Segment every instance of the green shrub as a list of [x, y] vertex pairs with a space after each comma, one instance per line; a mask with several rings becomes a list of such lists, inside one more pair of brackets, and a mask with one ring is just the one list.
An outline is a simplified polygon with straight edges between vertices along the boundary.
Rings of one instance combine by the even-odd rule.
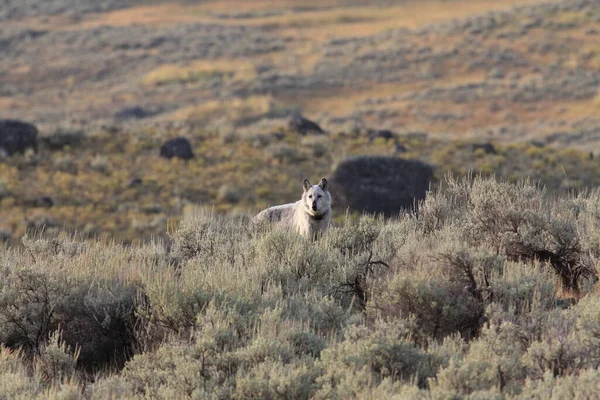
[[459, 282], [441, 282], [437, 279], [424, 277], [419, 279], [414, 276], [406, 277], [398, 274], [368, 308], [369, 315], [384, 317], [400, 316], [404, 317], [415, 316], [419, 331], [422, 336], [440, 339], [455, 332], [459, 332], [467, 337], [475, 335], [483, 321], [483, 303], [471, 293]]
[[[177, 229], [170, 231], [171, 241], [126, 245], [43, 232], [33, 238], [25, 236], [22, 248], [0, 247], [0, 382], [0, 398], [351, 398], [484, 399], [594, 396], [594, 388], [575, 388], [579, 384], [591, 384], [600, 365], [600, 311], [594, 269], [599, 256], [599, 193], [593, 192], [565, 198], [550, 198], [535, 185], [498, 183], [490, 179], [474, 178], [460, 181], [450, 180], [439, 192], [431, 193], [416, 211], [388, 220], [346, 215], [320, 241], [307, 241], [294, 232], [250, 225], [246, 220], [201, 211], [184, 217]], [[556, 266], [572, 264], [571, 276]], [[541, 258], [540, 251], [548, 251], [557, 257]], [[566, 286], [565, 275], [575, 279]]]
[[197, 397], [206, 395], [205, 386], [206, 382], [210, 380], [211, 360], [204, 358], [202, 352], [181, 344], [168, 344], [162, 346], [155, 352], [146, 353], [135, 357], [128, 362], [122, 372], [122, 376], [126, 383], [125, 390], [130, 390], [129, 395], [159, 399]]
[[526, 342], [520, 333], [518, 327], [509, 323], [483, 330], [481, 338], [472, 343], [467, 354], [459, 361], [451, 360], [447, 367], [439, 371], [435, 381], [435, 386], [459, 394], [466, 395], [479, 391], [495, 390], [512, 394], [517, 394], [521, 391], [520, 381], [526, 377], [526, 369], [519, 359], [526, 346]]
[[294, 163], [302, 161], [303, 157], [301, 153], [294, 147], [287, 144], [273, 144], [266, 148], [269, 154], [269, 157], [277, 160], [282, 163]]
[[236, 379], [236, 387], [233, 398], [238, 399], [308, 399], [312, 398], [316, 390], [317, 386], [315, 381], [320, 372], [312, 363], [285, 364], [280, 361], [273, 361], [269, 360], [260, 364], [249, 370], [240, 372]]
[[[36, 260], [27, 266], [17, 263], [2, 270], [4, 278], [0, 284], [0, 342], [12, 348], [22, 348], [29, 357], [38, 353], [46, 344], [51, 334], [60, 327], [62, 341], [70, 347], [79, 349], [78, 365], [89, 370], [97, 370], [109, 365], [121, 364], [132, 355], [136, 343], [135, 334], [136, 318], [134, 314], [138, 286], [132, 283], [90, 275], [84, 277], [73, 273], [72, 268], [88, 261], [89, 255], [84, 246], [79, 246], [57, 239], [46, 241], [41, 239], [32, 243], [27, 242], [30, 260]], [[21, 260], [25, 259], [25, 255], [20, 255]]]
[[477, 178], [474, 182], [469, 197], [469, 206], [467, 214], [466, 229], [475, 243], [483, 243], [515, 260], [540, 260], [546, 262], [555, 269], [561, 278], [564, 286], [569, 289], [578, 290], [580, 277], [596, 274], [584, 256], [574, 216], [562, 203], [550, 200], [544, 190], [526, 182], [515, 185]]
[[51, 383], [59, 383], [64, 380], [71, 378], [75, 375], [75, 370], [79, 353], [78, 349], [73, 350], [68, 347], [60, 337], [61, 333], [59, 329], [50, 336], [49, 343], [41, 349], [40, 353], [35, 357], [34, 364], [35, 372], [44, 382]]
[[521, 398], [547, 400], [571, 399], [576, 400], [592, 399], [600, 397], [600, 388], [598, 384], [600, 377], [600, 371], [597, 369], [589, 369], [581, 371], [578, 375], [572, 375], [564, 377], [555, 377], [551, 372], [547, 372], [541, 380], [527, 380], [523, 393], [521, 394]]
[[346, 398], [354, 396], [363, 388], [376, 386], [385, 378], [410, 382], [414, 379], [424, 386], [428, 378], [435, 375], [438, 365], [433, 357], [417, 347], [411, 338], [415, 328], [413, 320], [397, 320], [389, 322], [378, 322], [372, 330], [362, 327], [349, 327], [345, 333], [346, 339], [322, 351], [320, 364], [324, 370], [324, 374], [317, 379], [320, 386], [317, 398]]
[[545, 323], [545, 328], [538, 339], [531, 344], [523, 360], [529, 368], [529, 376], [540, 378], [549, 370], [555, 376], [560, 376], [576, 374], [579, 370], [600, 368], [600, 339], [600, 303], [595, 296], [588, 296], [580, 300], [578, 304], [567, 310], [548, 314]]
[[325, 246], [316, 245], [302, 238], [294, 232], [274, 231], [267, 234], [258, 241], [256, 262], [263, 268], [264, 274], [263, 281], [265, 286], [271, 283], [281, 285], [285, 295], [300, 291], [305, 292], [323, 284], [326, 279], [336, 267], [336, 260], [335, 255], [327, 251]]

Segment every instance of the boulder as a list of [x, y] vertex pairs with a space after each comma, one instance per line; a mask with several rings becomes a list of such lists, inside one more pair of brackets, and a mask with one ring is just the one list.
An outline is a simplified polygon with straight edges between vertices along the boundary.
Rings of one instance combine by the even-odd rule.
[[279, 140], [279, 141], [284, 139], [286, 137], [285, 133], [281, 132], [275, 132], [271, 134], [275, 139]]
[[143, 184], [143, 180], [141, 178], [135, 177], [130, 181], [130, 182], [128, 186], [130, 188], [132, 188], [140, 186]]
[[359, 156], [349, 158], [338, 165], [331, 179], [331, 190], [334, 202], [336, 208], [347, 209], [369, 213], [383, 214], [388, 217], [398, 214], [401, 210], [410, 209], [415, 205], [415, 201], [424, 199], [433, 179], [433, 171], [431, 165], [415, 160], [407, 160], [395, 157], [379, 156]]
[[394, 151], [397, 153], [404, 153], [408, 151], [406, 147], [404, 145], [397, 143], [394, 148]]
[[28, 198], [24, 200], [23, 201], [24, 206], [28, 207], [41, 208], [50, 208], [54, 206], [55, 204], [54, 200], [51, 197], [47, 196], [35, 196], [37, 197]]
[[24, 153], [26, 149], [31, 148], [37, 151], [37, 141], [38, 131], [36, 127], [32, 124], [15, 120], [0, 120], [0, 149], [10, 156], [16, 153]]
[[68, 146], [71, 147], [75, 147], [81, 144], [83, 140], [84, 136], [84, 132], [81, 130], [65, 130], [59, 129], [51, 135], [45, 136], [41, 136], [39, 140], [42, 145], [50, 150], [60, 150]]
[[323, 134], [324, 132], [320, 126], [314, 122], [305, 118], [299, 113], [294, 113], [290, 118], [288, 122], [288, 128], [299, 133], [303, 135], [312, 134]]
[[194, 158], [194, 155], [192, 151], [191, 145], [188, 139], [182, 137], [178, 137], [173, 139], [169, 140], [162, 145], [160, 149], [160, 156], [170, 159], [174, 157], [179, 158], [186, 160]]
[[140, 106], [131, 106], [123, 108], [114, 115], [115, 120], [120, 121], [130, 120], [141, 119], [153, 116], [157, 114], [157, 112], [146, 109]]
[[369, 142], [373, 142], [374, 140], [378, 138], [382, 138], [386, 140], [386, 142], [390, 140], [390, 139], [394, 139], [396, 138], [396, 134], [389, 130], [370, 130], [368, 131], [369, 137]]

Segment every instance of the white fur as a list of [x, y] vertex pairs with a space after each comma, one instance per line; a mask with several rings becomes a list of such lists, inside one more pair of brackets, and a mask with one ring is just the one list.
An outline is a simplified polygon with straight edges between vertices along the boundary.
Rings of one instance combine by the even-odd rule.
[[271, 207], [262, 211], [254, 217], [253, 221], [257, 223], [266, 222], [270, 222], [280, 227], [292, 227], [300, 234], [306, 238], [315, 239], [327, 230], [331, 221], [331, 196], [328, 190], [328, 185], [327, 181], [324, 177], [318, 185], [312, 185], [306, 178], [303, 183], [304, 191], [301, 200], [293, 203]]

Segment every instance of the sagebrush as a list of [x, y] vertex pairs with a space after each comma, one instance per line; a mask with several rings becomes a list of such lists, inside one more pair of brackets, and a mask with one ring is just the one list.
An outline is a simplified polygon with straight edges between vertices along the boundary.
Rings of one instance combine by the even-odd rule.
[[295, 398], [565, 398], [600, 396], [597, 383], [600, 364], [600, 303], [597, 290], [597, 262], [600, 255], [600, 191], [553, 197], [541, 187], [526, 181], [513, 184], [480, 177], [447, 180], [412, 211], [389, 219], [349, 215], [315, 243], [294, 233], [253, 226], [246, 218], [232, 218], [204, 211], [186, 216], [167, 242], [125, 246], [67, 236], [47, 238], [41, 235], [26, 237], [22, 247], [0, 249], [0, 344], [0, 398]]

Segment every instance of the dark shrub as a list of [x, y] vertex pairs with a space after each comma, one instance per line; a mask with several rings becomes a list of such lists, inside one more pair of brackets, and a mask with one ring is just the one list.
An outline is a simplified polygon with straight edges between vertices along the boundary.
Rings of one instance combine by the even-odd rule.
[[484, 306], [482, 301], [459, 281], [443, 281], [434, 279], [396, 276], [389, 284], [380, 297], [374, 300], [367, 310], [369, 315], [393, 318], [415, 316], [419, 334], [425, 337], [431, 337], [439, 340], [449, 335], [457, 332], [467, 339], [476, 336], [484, 320]]
[[32, 356], [40, 352], [53, 332], [60, 328], [63, 342], [72, 348], [81, 348], [77, 365], [89, 371], [96, 371], [108, 366], [122, 366], [127, 359], [133, 355], [134, 337], [134, 303], [136, 295], [135, 287], [107, 282], [73, 279], [61, 274], [47, 274], [36, 270], [23, 268], [4, 272], [4, 278], [0, 288], [0, 343], [9, 347], [23, 349], [27, 355]]

